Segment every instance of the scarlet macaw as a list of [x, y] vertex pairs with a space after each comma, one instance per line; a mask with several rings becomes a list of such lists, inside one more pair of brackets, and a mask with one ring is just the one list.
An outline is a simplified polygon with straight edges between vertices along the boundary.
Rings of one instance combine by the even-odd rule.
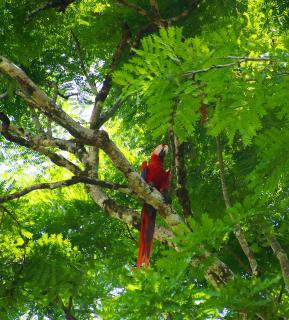
[[[168, 146], [164, 144], [159, 144], [154, 150], [151, 155], [150, 160], [148, 165], [146, 161], [144, 161], [141, 166], [142, 171], [141, 175], [144, 180], [162, 193], [163, 193], [169, 188], [170, 180], [170, 171], [166, 171], [163, 164], [164, 158], [168, 150]], [[155, 225], [156, 213], [156, 209], [150, 205], [145, 203], [142, 208], [141, 219], [140, 243], [139, 247], [137, 264], [136, 265], [138, 270], [141, 266], [144, 261], [147, 268], [148, 267], [151, 254], [152, 250], [152, 243]]]

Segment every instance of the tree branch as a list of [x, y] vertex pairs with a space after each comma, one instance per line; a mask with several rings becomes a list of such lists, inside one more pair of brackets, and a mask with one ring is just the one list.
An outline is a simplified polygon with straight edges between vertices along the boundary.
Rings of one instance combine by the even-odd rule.
[[[10, 132], [25, 139], [28, 139], [32, 144], [36, 146], [49, 147], [55, 147], [66, 151], [74, 154], [82, 161], [84, 157], [87, 157], [87, 153], [83, 145], [79, 144], [77, 140], [71, 140], [59, 139], [51, 137], [48, 137], [40, 135], [32, 135], [29, 131], [22, 128], [20, 128], [10, 123], [9, 125], [8, 132]], [[2, 131], [2, 125], [0, 122], [0, 131]]]
[[0, 71], [16, 81], [19, 85], [22, 91], [22, 97], [27, 101], [37, 106], [38, 109], [49, 118], [53, 120], [61, 126], [66, 129], [74, 136], [83, 136], [84, 138], [92, 135], [93, 134], [90, 130], [83, 127], [69, 116], [46, 95], [42, 90], [38, 88], [35, 84], [25, 73], [25, 72], [10, 61], [2, 56], [0, 56]]
[[71, 31], [71, 33], [76, 45], [76, 50], [77, 50], [80, 62], [80, 66], [82, 70], [83, 74], [84, 74], [92, 92], [95, 94], [97, 94], [97, 90], [94, 82], [91, 78], [86, 69], [86, 66], [85, 66], [82, 52], [80, 42], [74, 31]]
[[131, 232], [128, 224], [126, 224], [127, 229], [129, 236], [127, 237], [133, 241], [133, 242], [138, 243], [138, 242], [133, 236]]
[[[116, 202], [111, 199], [97, 186], [90, 185], [88, 186], [89, 192], [93, 200], [111, 217], [120, 220], [125, 223], [130, 225], [139, 230], [141, 226], [141, 222], [140, 215], [131, 209], [117, 204]], [[162, 242], [167, 242], [174, 238], [174, 235], [171, 230], [156, 225], [155, 227], [154, 238]]]
[[168, 19], [168, 23], [176, 22], [187, 16], [188, 16], [188, 15], [191, 11], [192, 10], [197, 7], [200, 2], [200, 0], [192, 0], [190, 4], [187, 9], [185, 9], [182, 13], [178, 15]]
[[[170, 206], [166, 204], [160, 192], [152, 188], [142, 180], [140, 176], [129, 163], [121, 152], [109, 138], [106, 132], [102, 130], [98, 131], [94, 131], [84, 128], [70, 117], [60, 108], [51, 101], [44, 92], [37, 87], [27, 76], [23, 71], [4, 57], [0, 58], [0, 71], [6, 74], [17, 81], [23, 90], [23, 95], [27, 98], [30, 103], [35, 103], [43, 113], [50, 117], [60, 125], [67, 129], [71, 134], [76, 136], [80, 141], [85, 144], [102, 148], [107, 154], [119, 170], [122, 171], [128, 180], [131, 189], [140, 197], [148, 203], [154, 206], [166, 220], [169, 225], [175, 225], [181, 223], [181, 219], [178, 215], [174, 214]], [[53, 162], [61, 166], [68, 168], [75, 174], [79, 174], [79, 168], [64, 158], [50, 152], [44, 148], [38, 147], [36, 150], [50, 157]], [[21, 138], [15, 136], [13, 141], [20, 144], [33, 149], [34, 145]]]
[[269, 62], [272, 60], [269, 58], [258, 58], [244, 57], [234, 62], [226, 64], [214, 65], [211, 66], [207, 68], [194, 71], [190, 71], [183, 74], [183, 76], [189, 79], [194, 78], [194, 77], [196, 74], [205, 73], [214, 69], [218, 69], [227, 68], [247, 62], [251, 61], [254, 62]]
[[158, 27], [166, 27], [167, 25], [167, 21], [164, 19], [162, 19], [159, 13], [157, 2], [156, 0], [150, 0], [150, 4], [153, 12], [153, 15], [152, 15], [146, 10], [142, 8], [142, 7], [135, 4], [127, 1], [128, 0], [117, 0], [117, 2], [124, 5], [129, 8], [133, 10], [144, 17], [146, 17], [150, 22]]
[[5, 93], [0, 94], [0, 99], [4, 99], [8, 94], [8, 90], [4, 92]]
[[149, 14], [146, 10], [139, 6], [133, 3], [131, 3], [126, 0], [117, 0], [118, 3], [122, 4], [131, 9], [135, 11], [139, 14], [149, 19], [150, 19], [150, 15]]
[[[257, 268], [258, 270], [258, 265], [253, 253], [247, 241], [239, 223], [235, 225], [235, 229], [234, 233], [241, 247], [249, 262], [252, 272], [252, 276], [257, 276], [258, 273]], [[217, 136], [216, 139], [217, 151], [217, 155], [219, 164], [220, 172], [220, 177], [223, 195], [225, 205], [226, 209], [230, 209], [231, 205], [227, 188], [225, 180], [224, 165], [224, 163], [222, 153], [222, 149], [219, 136]], [[230, 218], [233, 222], [234, 221], [234, 217], [230, 214]]]
[[157, 20], [162, 21], [162, 19], [160, 15], [158, 4], [157, 0], [150, 0], [150, 5], [154, 15]]
[[61, 298], [58, 295], [57, 299], [59, 302], [65, 314], [65, 319], [68, 320], [77, 320], [71, 313], [73, 305], [73, 303], [72, 296], [69, 297], [69, 299], [68, 306], [65, 306]]
[[25, 23], [29, 23], [34, 17], [35, 16], [46, 10], [53, 8], [56, 8], [60, 10], [58, 11], [64, 12], [67, 6], [75, 1], [76, 0], [60, 0], [62, 1], [56, 0], [51, 0], [43, 4], [34, 10], [26, 17], [25, 22]]
[[45, 132], [40, 122], [38, 115], [34, 109], [31, 109], [32, 119], [34, 123], [36, 130], [43, 135], [45, 135]]
[[[88, 145], [102, 148], [114, 164], [124, 175], [127, 179], [130, 189], [134, 192], [142, 199], [156, 208], [164, 218], [170, 227], [174, 227], [183, 223], [181, 218], [173, 212], [172, 208], [165, 202], [161, 193], [147, 184], [135, 170], [117, 147], [109, 138], [108, 134], [102, 130], [96, 131], [84, 128], [70, 117], [60, 108], [41, 90], [31, 81], [23, 71], [4, 57], [0, 57], [0, 71], [17, 81], [22, 90], [23, 96], [30, 103], [36, 105], [39, 110], [64, 128], [65, 128], [81, 142]], [[140, 228], [140, 215], [128, 208], [118, 205], [111, 199], [96, 185], [89, 185], [89, 190], [94, 201], [112, 217], [117, 218], [137, 228]], [[37, 151], [51, 157], [51, 160], [59, 166], [64, 166], [77, 175], [83, 174], [79, 168], [65, 159], [41, 146], [35, 146], [33, 142], [29, 141], [20, 136], [15, 136], [8, 130], [10, 122], [8, 118], [8, 125], [3, 123], [2, 128], [2, 132], [6, 137], [19, 144]], [[233, 278], [233, 273], [221, 260], [216, 260], [209, 268], [206, 276], [212, 284], [217, 286], [228, 281]], [[155, 231], [155, 237], [162, 241], [167, 241], [173, 237], [173, 233], [170, 230], [156, 226]]]
[[82, 183], [93, 185], [97, 185], [98, 186], [115, 190], [127, 194], [132, 194], [132, 192], [127, 186], [123, 185], [90, 178], [83, 176], [73, 176], [72, 178], [55, 182], [43, 183], [36, 184], [25, 188], [20, 191], [7, 195], [0, 197], [0, 204], [12, 200], [17, 199], [33, 191], [38, 190], [48, 189], [52, 190], [57, 188], [70, 186], [75, 184]]
[[105, 122], [112, 118], [112, 117], [118, 110], [121, 106], [123, 101], [119, 100], [118, 100], [113, 106], [104, 113], [101, 114], [98, 119], [95, 126], [97, 127], [95, 128], [100, 128]]
[[289, 262], [288, 257], [286, 253], [275, 236], [273, 235], [272, 234], [269, 238], [269, 242], [274, 254], [278, 260], [279, 262], [282, 273], [283, 278], [286, 290], [289, 294]]
[[79, 174], [82, 172], [79, 167], [74, 164], [61, 155], [59, 155], [45, 148], [34, 143], [32, 142], [34, 141], [27, 140], [20, 136], [16, 136], [11, 134], [5, 124], [5, 127], [2, 119], [1, 119], [3, 123], [2, 124], [1, 128], [3, 136], [9, 141], [25, 147], [44, 155], [48, 157], [51, 161], [59, 166], [67, 168], [69, 170], [75, 174]]
[[108, 95], [111, 88], [112, 74], [118, 63], [125, 48], [125, 46], [127, 42], [131, 35], [127, 24], [123, 25], [122, 33], [120, 41], [112, 58], [112, 60], [108, 72], [100, 90], [96, 96], [95, 98], [94, 107], [91, 115], [90, 122], [90, 128], [95, 130], [97, 121], [98, 121], [102, 111], [104, 101]]
[[150, 23], [150, 24], [143, 26], [142, 26], [136, 34], [133, 40], [133, 44], [132, 44], [134, 48], [138, 48], [140, 44], [141, 39], [145, 33], [152, 32], [156, 31], [156, 26], [154, 24]]
[[128, 181], [130, 188], [141, 198], [147, 203], [151, 204], [157, 210], [170, 226], [174, 226], [180, 223], [183, 223], [181, 217], [174, 213], [171, 207], [165, 202], [163, 197], [161, 193], [157, 190], [146, 183], [134, 169], [113, 142], [109, 138], [107, 134], [106, 141], [100, 146], [109, 157], [114, 164], [119, 170], [123, 172]]

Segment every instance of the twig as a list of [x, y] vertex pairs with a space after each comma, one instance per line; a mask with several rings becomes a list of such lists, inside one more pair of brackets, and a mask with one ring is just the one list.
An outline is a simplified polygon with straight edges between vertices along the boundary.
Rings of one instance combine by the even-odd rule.
[[76, 45], [76, 50], [77, 50], [80, 62], [80, 64], [82, 71], [85, 76], [88, 83], [92, 92], [95, 94], [97, 94], [97, 90], [94, 82], [91, 78], [87, 71], [86, 66], [85, 66], [82, 52], [80, 42], [74, 31], [71, 31], [71, 33]]
[[200, 2], [200, 0], [192, 0], [190, 4], [187, 9], [185, 9], [182, 13], [178, 15], [168, 19], [168, 23], [176, 22], [187, 16], [188, 16], [188, 15], [191, 11], [193, 9], [197, 7], [197, 6]]
[[15, 217], [13, 213], [9, 212], [11, 211], [9, 210], [5, 207], [6, 206], [0, 205], [0, 207], [2, 210], [2, 211], [7, 213], [11, 218], [11, 219], [15, 221], [18, 227], [20, 235], [21, 235], [22, 238], [23, 236], [21, 232], [22, 227], [20, 223], [16, 217]]
[[[28, 136], [23, 137], [24, 130], [18, 129], [18, 131], [16, 127], [10, 126], [10, 121], [8, 117], [3, 113], [1, 113], [1, 119], [2, 123], [1, 127], [1, 131], [3, 135], [8, 141], [13, 142], [17, 144], [38, 152], [43, 155], [47, 156], [51, 161], [59, 166], [66, 168], [75, 174], [79, 174], [83, 171], [76, 165], [67, 159], [63, 156], [53, 152], [42, 146], [37, 142], [41, 141], [45, 141], [45, 139], [41, 138], [37, 141], [31, 139], [31, 135], [26, 135]], [[12, 134], [10, 129], [11, 127], [18, 132], [20, 132], [21, 136]], [[49, 140], [52, 141], [54, 140]]]
[[205, 73], [211, 70], [216, 69], [228, 68], [243, 63], [252, 61], [253, 62], [269, 62], [272, 60], [269, 58], [257, 58], [243, 57], [243, 58], [237, 61], [231, 63], [225, 64], [213, 65], [207, 68], [194, 71], [189, 71], [183, 74], [183, 76], [189, 78], [189, 79], [194, 77], [196, 74]]
[[225, 205], [227, 209], [231, 207], [231, 205], [230, 201], [226, 184], [225, 179], [224, 167], [224, 163], [222, 153], [222, 149], [219, 136], [217, 136], [216, 139], [217, 149], [217, 153], [218, 161], [220, 169], [220, 177], [222, 189], [223, 196], [225, 204]]
[[67, 100], [71, 97], [74, 96], [78, 96], [78, 95], [77, 91], [76, 93], [65, 94], [67, 95], [64, 94], [59, 91], [58, 90], [58, 95], [62, 98], [66, 100]]
[[117, 0], [118, 3], [122, 4], [135, 11], [141, 15], [150, 19], [150, 15], [149, 14], [146, 10], [139, 6], [133, 3], [131, 3], [126, 0]]
[[150, 5], [154, 15], [156, 19], [159, 19], [157, 20], [162, 21], [162, 19], [160, 15], [158, 4], [157, 0], [150, 0]]
[[33, 191], [38, 190], [49, 189], [51, 190], [62, 187], [66, 187], [74, 185], [74, 184], [83, 183], [94, 185], [119, 191], [120, 192], [128, 194], [132, 194], [132, 191], [125, 185], [118, 184], [90, 178], [82, 176], [73, 176], [72, 178], [55, 182], [45, 183], [41, 183], [29, 186], [17, 192], [7, 195], [0, 197], [0, 204], [12, 200], [17, 199]]
[[278, 260], [279, 262], [282, 273], [283, 278], [285, 287], [287, 292], [289, 293], [289, 262], [288, 257], [286, 253], [275, 236], [274, 235], [270, 235], [268, 241], [269, 239], [269, 242], [274, 254]]
[[133, 236], [131, 233], [130, 229], [128, 225], [129, 224], [126, 224], [127, 230], [128, 230], [129, 238], [130, 239], [136, 243], [138, 242]]
[[[239, 223], [235, 224], [235, 229], [234, 233], [241, 247], [249, 262], [252, 272], [252, 276], [257, 276], [258, 273], [257, 268], [258, 270], [258, 265], [253, 253], [247, 241]], [[232, 206], [231, 205], [227, 188], [225, 180], [224, 165], [224, 163], [222, 153], [222, 149], [219, 136], [217, 136], [216, 139], [217, 150], [217, 154], [220, 170], [220, 177], [224, 202], [227, 209], [228, 209]], [[234, 217], [230, 214], [230, 218], [233, 222], [234, 221]]]
[[4, 92], [5, 93], [0, 94], [0, 99], [4, 99], [8, 94], [8, 90]]
[[282, 283], [280, 291], [278, 296], [277, 303], [280, 304], [281, 302], [282, 296], [284, 292], [285, 286], [285, 285], [286, 284]]
[[126, 0], [117, 0], [117, 2], [122, 4], [135, 11], [139, 14], [145, 17], [153, 24], [158, 27], [165, 27], [167, 24], [166, 20], [162, 19], [159, 13], [157, 4], [156, 0], [150, 0], [151, 7], [153, 11], [153, 15], [152, 15], [147, 11], [141, 7], [133, 3], [131, 3]]

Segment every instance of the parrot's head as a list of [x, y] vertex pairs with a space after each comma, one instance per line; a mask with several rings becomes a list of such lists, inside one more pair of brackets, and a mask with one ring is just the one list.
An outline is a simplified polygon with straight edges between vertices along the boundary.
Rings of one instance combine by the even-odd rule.
[[152, 153], [151, 158], [155, 158], [156, 157], [163, 161], [168, 151], [168, 145], [162, 144], [161, 144], [157, 146]]

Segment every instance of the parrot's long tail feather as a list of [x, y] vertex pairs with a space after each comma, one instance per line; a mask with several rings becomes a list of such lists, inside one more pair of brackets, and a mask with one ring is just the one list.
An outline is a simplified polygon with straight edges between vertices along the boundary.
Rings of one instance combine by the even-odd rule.
[[144, 261], [145, 263], [146, 268], [148, 268], [149, 264], [149, 262], [152, 250], [152, 244], [155, 225], [156, 213], [156, 209], [151, 206], [152, 205], [144, 204], [141, 215], [141, 222], [140, 241], [137, 264], [136, 265], [137, 269], [139, 269]]

